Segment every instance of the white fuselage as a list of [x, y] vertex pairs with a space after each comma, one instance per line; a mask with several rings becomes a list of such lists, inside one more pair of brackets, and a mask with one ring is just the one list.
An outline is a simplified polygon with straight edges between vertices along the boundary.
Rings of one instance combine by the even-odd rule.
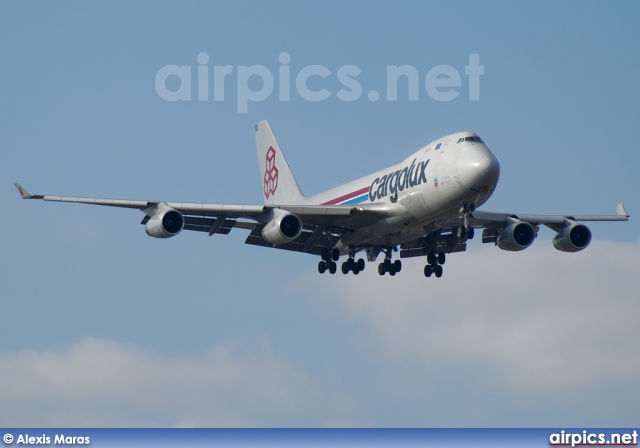
[[341, 241], [342, 246], [364, 246], [372, 244], [393, 246], [439, 229], [452, 219], [460, 218], [463, 213], [474, 210], [488, 200], [497, 185], [500, 169], [498, 160], [475, 133], [462, 132], [449, 135], [430, 143], [398, 164], [315, 196], [304, 199], [301, 203], [310, 205], [331, 204], [347, 204], [384, 203], [390, 207], [390, 217], [367, 227], [361, 228], [344, 236]]

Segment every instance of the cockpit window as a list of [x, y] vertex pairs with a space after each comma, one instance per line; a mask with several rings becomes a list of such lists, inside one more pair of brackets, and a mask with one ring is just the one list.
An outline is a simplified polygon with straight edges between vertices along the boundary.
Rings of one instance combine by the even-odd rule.
[[466, 137], [465, 136], [464, 141], [470, 142], [485, 143], [478, 137]]

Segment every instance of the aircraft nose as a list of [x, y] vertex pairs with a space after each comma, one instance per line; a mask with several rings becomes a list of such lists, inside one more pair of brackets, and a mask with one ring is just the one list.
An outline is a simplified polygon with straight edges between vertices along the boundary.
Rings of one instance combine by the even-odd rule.
[[458, 159], [457, 167], [460, 180], [465, 187], [470, 188], [488, 188], [493, 189], [497, 183], [500, 171], [500, 166], [498, 160], [488, 148], [481, 144], [472, 144], [462, 149]]

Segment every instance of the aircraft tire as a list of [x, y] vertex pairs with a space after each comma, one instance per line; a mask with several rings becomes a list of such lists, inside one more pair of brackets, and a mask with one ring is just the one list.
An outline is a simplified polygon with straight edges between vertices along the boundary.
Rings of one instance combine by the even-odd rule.
[[442, 265], [445, 264], [446, 258], [446, 256], [444, 252], [440, 252], [437, 256], [437, 258], [438, 264]]
[[318, 264], [318, 271], [321, 275], [322, 274], [326, 271], [326, 264], [324, 261], [320, 261]]
[[385, 275], [386, 271], [384, 264], [385, 263], [380, 263], [378, 266], [378, 272], [381, 276]]
[[357, 264], [353, 267], [352, 271], [354, 275], [358, 275], [360, 272], [360, 270]]
[[396, 260], [393, 264], [395, 272], [398, 273], [400, 272], [402, 268], [402, 264], [400, 260]]
[[330, 273], [331, 274], [335, 274], [337, 270], [337, 265], [335, 262], [331, 261], [330, 263], [329, 261], [328, 269]]
[[442, 277], [443, 273], [443, 269], [442, 266], [439, 265], [435, 267], [435, 276], [438, 278]]
[[364, 259], [360, 258], [357, 263], [357, 264], [359, 271], [363, 271], [365, 268], [365, 263]]
[[347, 262], [343, 262], [341, 268], [341, 270], [343, 274], [347, 274], [348, 273], [350, 269], [349, 270], [348, 264]]
[[395, 276], [396, 272], [397, 272], [394, 265], [391, 265], [389, 269], [389, 273], [391, 276]]
[[425, 277], [431, 277], [431, 276], [433, 273], [433, 269], [431, 265], [429, 264], [427, 264], [424, 269], [424, 273]]
[[438, 265], [437, 264], [437, 259], [436, 255], [433, 252], [429, 252], [427, 255], [427, 263], [432, 266]]
[[333, 261], [338, 261], [340, 254], [338, 250], [334, 248], [331, 253], [331, 257]]
[[472, 227], [470, 227], [467, 232], [467, 239], [472, 240], [474, 236], [474, 228]]
[[329, 261], [329, 253], [327, 249], [325, 248], [323, 248], [321, 252], [321, 259], [324, 261]]

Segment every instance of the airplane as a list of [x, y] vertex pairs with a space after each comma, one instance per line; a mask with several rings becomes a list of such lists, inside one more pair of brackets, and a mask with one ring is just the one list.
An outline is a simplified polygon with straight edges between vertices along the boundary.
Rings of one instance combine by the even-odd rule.
[[[244, 205], [90, 198], [31, 194], [18, 183], [14, 184], [23, 199], [36, 199], [138, 209], [146, 215], [141, 221], [149, 237], [170, 238], [185, 230], [227, 235], [234, 227], [248, 230], [247, 244], [319, 255], [318, 272], [335, 274], [340, 256], [347, 257], [340, 267], [343, 274], [358, 274], [366, 268], [364, 258], [354, 259], [363, 250], [369, 263], [374, 262], [382, 252], [385, 258], [378, 266], [378, 274], [393, 276], [403, 268], [400, 259], [427, 256], [424, 276], [441, 278], [447, 254], [464, 252], [476, 229], [482, 229], [482, 241], [507, 251], [519, 251], [531, 247], [542, 224], [556, 232], [552, 245], [561, 252], [579, 252], [589, 245], [593, 235], [583, 221], [628, 221], [629, 216], [621, 203], [617, 205], [617, 215], [534, 215], [490, 212], [477, 209], [490, 198], [496, 187], [500, 173], [500, 163], [478, 135], [472, 132], [461, 132], [445, 136], [421, 148], [398, 164], [311, 197], [304, 196], [266, 120], [254, 125], [264, 199], [263, 205]], [[399, 259], [392, 261], [393, 254], [399, 252]]]

